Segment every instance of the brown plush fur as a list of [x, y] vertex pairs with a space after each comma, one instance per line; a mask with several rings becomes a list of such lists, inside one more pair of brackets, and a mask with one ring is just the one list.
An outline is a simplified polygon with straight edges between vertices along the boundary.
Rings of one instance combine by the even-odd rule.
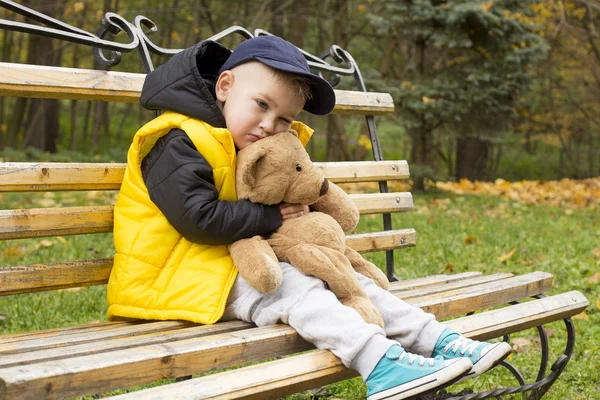
[[383, 326], [383, 319], [371, 302], [353, 272], [353, 270], [373, 279], [380, 287], [388, 289], [388, 280], [381, 270], [346, 245], [344, 231], [352, 231], [358, 222], [359, 213], [354, 203], [343, 190], [333, 183], [327, 181], [321, 170], [315, 167], [296, 135], [291, 131], [270, 136], [240, 151], [237, 159], [236, 187], [238, 198], [265, 204], [278, 204], [282, 202], [310, 205], [314, 211], [301, 217], [285, 220], [282, 226], [267, 239], [258, 236], [238, 241], [230, 245], [231, 256], [242, 277], [252, 286], [262, 292], [267, 293], [277, 290], [281, 284], [282, 276], [278, 261], [289, 262], [305, 274], [315, 276], [323, 280], [342, 303], [355, 309], [368, 322]]

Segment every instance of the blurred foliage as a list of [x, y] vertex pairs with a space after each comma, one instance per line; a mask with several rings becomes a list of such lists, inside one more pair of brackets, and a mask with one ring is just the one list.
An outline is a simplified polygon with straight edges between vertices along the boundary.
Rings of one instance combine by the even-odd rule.
[[[146, 34], [157, 45], [168, 48], [184, 48], [235, 24], [251, 29], [262, 28], [281, 35], [314, 54], [320, 54], [333, 42], [348, 50], [359, 63], [369, 90], [391, 92], [396, 100], [396, 114], [378, 118], [384, 154], [408, 159], [412, 165], [427, 166], [417, 177], [446, 180], [464, 174], [465, 168], [485, 179], [523, 179], [543, 170], [546, 179], [590, 177], [600, 175], [600, 55], [597, 31], [600, 7], [590, 0], [496, 0], [397, 0], [384, 2], [372, 0], [282, 2], [159, 0], [59, 0], [52, 2], [28, 0], [23, 3], [91, 33], [97, 31], [107, 9], [131, 21], [140, 14], [155, 22], [157, 30]], [[155, 115], [136, 105], [59, 101], [59, 132], [54, 140], [58, 153], [68, 150], [122, 160], [134, 131]], [[2, 61], [42, 63], [51, 52], [63, 67], [98, 68], [88, 47], [56, 40], [36, 51], [30, 35], [2, 30], [0, 36]], [[37, 134], [28, 100], [0, 98], [0, 149], [34, 146], [44, 150], [47, 143], [33, 140]], [[338, 158], [367, 159], [372, 157], [364, 123], [355, 118], [343, 118]], [[327, 119], [304, 115], [300, 118], [317, 128], [315, 144], [310, 147], [312, 156], [319, 161], [330, 159], [332, 125]], [[123, 55], [115, 71], [142, 72], [137, 50]], [[460, 137], [477, 137], [480, 143], [465, 154], [479, 153], [479, 160], [465, 159]], [[352, 77], [344, 77], [338, 88], [355, 90]], [[3, 19], [25, 21], [10, 11], [0, 10]], [[222, 43], [233, 48], [242, 37], [223, 38]], [[152, 55], [154, 66], [162, 64], [167, 57]], [[121, 32], [111, 40], [127, 43], [128, 37]]]

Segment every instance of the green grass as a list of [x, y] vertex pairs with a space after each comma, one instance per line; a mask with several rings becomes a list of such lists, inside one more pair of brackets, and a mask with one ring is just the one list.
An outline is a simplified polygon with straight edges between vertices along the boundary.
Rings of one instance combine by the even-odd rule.
[[[587, 319], [576, 319], [577, 341], [574, 356], [564, 373], [545, 399], [600, 399], [600, 380], [596, 370], [600, 360], [599, 352], [600, 320], [600, 287], [591, 277], [600, 269], [600, 258], [592, 252], [600, 247], [600, 220], [593, 210], [577, 210], [571, 213], [563, 209], [540, 206], [527, 206], [494, 197], [458, 196], [436, 192], [415, 195], [416, 212], [394, 215], [394, 228], [415, 228], [417, 232], [417, 247], [395, 252], [396, 275], [404, 279], [449, 272], [480, 271], [484, 273], [508, 272], [519, 274], [539, 270], [555, 274], [555, 285], [549, 294], [580, 290], [591, 301], [586, 313]], [[65, 291], [0, 297], [0, 312], [8, 317], [0, 322], [0, 332], [8, 333], [51, 328], [105, 320], [106, 303], [104, 287], [94, 287], [76, 291]], [[111, 256], [112, 235], [89, 235], [76, 238], [65, 237], [66, 243], [57, 239], [32, 239], [0, 242], [0, 265], [21, 265], [41, 261]], [[512, 336], [523, 347], [512, 355], [511, 361], [531, 380], [535, 377], [539, 360], [536, 331], [531, 330]], [[330, 398], [361, 399], [365, 396], [364, 386], [358, 378], [325, 387], [321, 392], [293, 395], [290, 399]], [[453, 392], [464, 389], [484, 390], [500, 385], [512, 385], [516, 383], [501, 367], [477, 379], [452, 388]], [[566, 343], [563, 323], [551, 323], [549, 327], [552, 363], [562, 352]], [[51, 198], [28, 199], [7, 197], [0, 198], [0, 208], [13, 208], [15, 202], [35, 204], [40, 201], [68, 202], [70, 197], [57, 194]], [[366, 217], [359, 230], [369, 230], [380, 223], [380, 217]], [[384, 254], [368, 255], [378, 265], [384, 265]], [[497, 259], [514, 249], [514, 253], [504, 264]], [[95, 199], [82, 199], [85, 204], [93, 203]]]

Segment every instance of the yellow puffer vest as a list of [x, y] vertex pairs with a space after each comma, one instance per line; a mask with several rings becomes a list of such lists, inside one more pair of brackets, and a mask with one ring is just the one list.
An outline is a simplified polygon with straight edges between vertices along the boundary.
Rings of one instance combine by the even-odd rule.
[[[136, 134], [128, 152], [128, 163], [114, 211], [114, 238], [116, 254], [108, 285], [108, 317], [113, 320], [119, 317], [161, 320], [179, 319], [208, 324], [218, 321], [223, 314], [228, 296], [237, 274], [226, 245], [205, 245], [189, 242], [173, 228], [155, 204], [151, 201], [141, 173], [141, 162], [159, 138], [175, 128], [184, 130], [212, 168], [214, 180], [221, 200], [235, 201], [235, 170], [236, 154], [233, 139], [227, 129], [213, 127], [200, 120], [172, 112], [166, 112], [141, 128]], [[296, 121], [292, 126], [298, 133], [304, 145], [312, 134], [312, 129]]]

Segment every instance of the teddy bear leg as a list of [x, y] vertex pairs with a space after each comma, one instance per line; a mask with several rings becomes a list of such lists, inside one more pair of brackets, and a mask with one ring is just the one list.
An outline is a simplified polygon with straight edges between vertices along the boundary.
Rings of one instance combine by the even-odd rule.
[[268, 242], [260, 236], [255, 236], [251, 238], [239, 240], [229, 245], [229, 251], [234, 263], [240, 274], [253, 288], [263, 293], [269, 293], [275, 291], [281, 286], [282, 280], [282, 271], [278, 260]]
[[310, 275], [318, 277], [328, 284], [329, 288], [343, 304], [353, 308], [369, 323], [373, 323], [383, 327], [383, 319], [368, 297], [364, 289], [356, 277], [348, 259], [341, 252], [321, 246], [302, 244], [293, 247], [286, 252], [289, 262], [306, 275]]
[[389, 290], [389, 282], [386, 275], [376, 266], [372, 263], [363, 258], [360, 254], [350, 247], [346, 247], [345, 255], [349, 260], [353, 267], [355, 271], [371, 279], [380, 287], [386, 290]]
[[384, 324], [382, 316], [369, 299], [358, 296], [354, 296], [341, 300], [341, 303], [352, 308], [357, 311], [366, 322], [373, 324], [378, 325], [383, 328]]

